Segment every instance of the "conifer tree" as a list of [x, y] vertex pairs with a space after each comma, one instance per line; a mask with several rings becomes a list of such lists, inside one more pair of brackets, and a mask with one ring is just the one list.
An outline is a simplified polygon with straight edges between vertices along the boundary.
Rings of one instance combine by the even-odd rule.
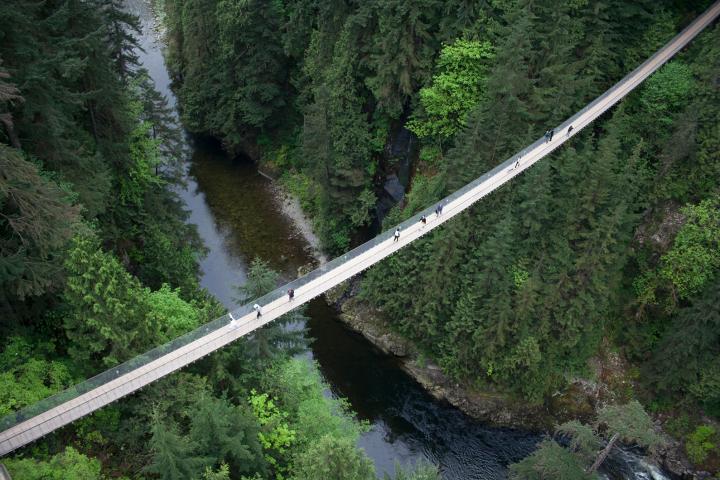
[[[293, 355], [302, 351], [307, 347], [307, 342], [304, 329], [298, 329], [288, 324], [303, 322], [304, 318], [301, 311], [294, 310], [260, 329], [254, 332], [244, 345], [243, 351], [244, 355], [249, 355], [257, 361], [270, 363], [287, 354]], [[237, 300], [242, 304], [246, 304], [277, 288], [279, 274], [271, 269], [266, 262], [256, 257], [251, 263], [246, 284], [237, 288], [241, 295]]]
[[262, 452], [262, 448], [258, 439], [259, 427], [251, 411], [244, 407], [234, 406], [227, 400], [212, 397], [208, 395], [201, 395], [193, 408], [189, 433], [190, 442], [194, 445], [193, 454], [203, 459], [206, 466], [219, 465], [224, 462], [231, 466], [234, 472], [245, 473], [263, 472], [265, 468]]
[[182, 480], [193, 478], [201, 472], [204, 461], [193, 454], [195, 446], [185, 437], [177, 433], [176, 428], [163, 422], [156, 413], [153, 418], [151, 430], [152, 436], [149, 445], [153, 455], [152, 462], [144, 469], [149, 473], [157, 474], [162, 480]]
[[11, 313], [10, 302], [59, 289], [62, 282], [62, 269], [63, 251], [68, 243], [79, 220], [79, 209], [66, 192], [23, 156], [22, 152], [0, 144], [0, 234], [0, 303], [4, 311]]
[[125, 84], [139, 66], [138, 51], [143, 51], [137, 38], [141, 33], [141, 27], [139, 18], [125, 10], [122, 0], [106, 0], [99, 3], [99, 8], [102, 13], [106, 32], [106, 42], [108, 46], [110, 57], [114, 61], [116, 71]]

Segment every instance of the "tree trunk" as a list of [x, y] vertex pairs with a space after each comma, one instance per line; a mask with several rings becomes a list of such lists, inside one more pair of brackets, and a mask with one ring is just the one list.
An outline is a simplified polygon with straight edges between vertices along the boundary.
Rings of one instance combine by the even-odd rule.
[[91, 100], [88, 103], [88, 110], [90, 115], [91, 125], [94, 141], [95, 139], [96, 146], [98, 142], [98, 135], [97, 126], [94, 109], [94, 106]]
[[614, 445], [619, 437], [619, 433], [615, 433], [608, 442], [604, 449], [600, 452], [598, 456], [592, 465], [587, 471], [587, 473], [591, 473], [595, 472], [608, 456]]

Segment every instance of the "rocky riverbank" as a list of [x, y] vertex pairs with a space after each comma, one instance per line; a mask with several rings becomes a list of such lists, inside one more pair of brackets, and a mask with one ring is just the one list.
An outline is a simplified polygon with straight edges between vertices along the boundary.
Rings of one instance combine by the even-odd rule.
[[328, 259], [322, 251], [319, 238], [313, 230], [312, 223], [302, 210], [299, 200], [286, 191], [278, 181], [270, 174], [259, 169], [258, 172], [263, 176], [270, 180], [274, 198], [281, 211], [290, 221], [297, 233], [306, 241], [309, 250], [311, 254], [319, 264], [326, 263]]
[[550, 431], [560, 416], [568, 418], [589, 417], [594, 410], [585, 400], [571, 402], [564, 395], [557, 399], [552, 408], [542, 405], [530, 405], [523, 401], [502, 392], [480, 391], [454, 381], [445, 375], [440, 367], [431, 361], [408, 340], [393, 332], [379, 311], [358, 299], [356, 295], [357, 281], [352, 282], [339, 287], [328, 293], [328, 298], [339, 310], [341, 320], [350, 328], [360, 333], [384, 353], [398, 357], [401, 367], [434, 397], [448, 402], [472, 417], [496, 426], [513, 427], [531, 430]]
[[[564, 391], [555, 393], [544, 405], [531, 405], [522, 400], [502, 392], [482, 391], [453, 381], [445, 375], [440, 367], [426, 358], [413, 343], [393, 331], [381, 312], [357, 298], [359, 282], [356, 278], [327, 293], [328, 298], [340, 312], [340, 318], [347, 327], [361, 334], [380, 350], [399, 359], [401, 367], [427, 391], [436, 398], [450, 403], [471, 417], [492, 425], [548, 432], [552, 432], [555, 425], [571, 420], [591, 422], [599, 408], [609, 403], [619, 403], [629, 400], [633, 387], [627, 366], [617, 353], [607, 350], [592, 361], [592, 380], [577, 378]], [[687, 480], [711, 479], [710, 473], [695, 470], [687, 460], [682, 443], [661, 432], [662, 419], [657, 419], [656, 423], [658, 430], [666, 440], [666, 444], [652, 453], [648, 460], [658, 465], [678, 479]]]
[[[381, 312], [357, 298], [359, 279], [355, 278], [327, 293], [328, 300], [340, 311], [339, 317], [347, 327], [359, 333], [384, 353], [398, 358], [401, 368], [434, 397], [451, 404], [470, 416], [491, 425], [547, 432], [551, 432], [556, 424], [575, 419], [589, 423], [595, 416], [597, 409], [608, 403], [617, 403], [629, 400], [633, 387], [628, 367], [616, 352], [606, 349], [591, 362], [592, 380], [577, 377], [563, 392], [557, 391], [544, 405], [531, 405], [523, 400], [503, 392], [478, 390], [448, 378], [439, 366], [431, 361], [411, 342], [393, 331]], [[327, 259], [321, 250], [318, 237], [314, 234], [311, 221], [305, 216], [298, 201], [268, 174], [262, 174], [272, 181], [276, 200], [282, 211], [292, 222], [297, 231], [307, 242], [317, 263], [325, 263]], [[668, 443], [650, 456], [651, 461], [680, 479], [701, 479], [710, 478], [706, 472], [695, 471], [685, 457], [682, 443], [665, 436]], [[308, 273], [315, 265], [306, 265], [299, 274]], [[659, 431], [661, 422], [657, 421]]]

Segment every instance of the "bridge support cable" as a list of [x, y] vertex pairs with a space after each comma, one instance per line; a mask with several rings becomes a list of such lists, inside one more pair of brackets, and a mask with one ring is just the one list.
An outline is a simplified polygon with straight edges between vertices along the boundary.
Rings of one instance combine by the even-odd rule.
[[[384, 232], [368, 242], [321, 266], [314, 271], [184, 335], [57, 394], [0, 419], [0, 456], [5, 455], [49, 433], [198, 360], [240, 337], [248, 334], [354, 276], [446, 222], [536, 163], [575, 135], [623, 98], [672, 57], [720, 15], [720, 0], [717, 0], [712, 6], [661, 49], [602, 95], [554, 129], [557, 133], [550, 143], [541, 138], [520, 152], [441, 201], [443, 206], [442, 215], [435, 215], [434, 206], [429, 207], [401, 224], [401, 236], [397, 242], [392, 241], [393, 230]], [[256, 303], [262, 306], [263, 314], [259, 319], [251, 306]], [[291, 287], [296, 293], [293, 302], [288, 301], [286, 293]], [[428, 224], [422, 225], [419, 221], [424, 214]]]

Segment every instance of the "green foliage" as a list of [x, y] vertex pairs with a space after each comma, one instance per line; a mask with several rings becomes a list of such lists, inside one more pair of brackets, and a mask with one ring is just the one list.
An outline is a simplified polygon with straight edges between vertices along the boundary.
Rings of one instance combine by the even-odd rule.
[[556, 427], [556, 432], [570, 439], [566, 448], [552, 439], [545, 439], [535, 452], [521, 461], [510, 466], [510, 478], [520, 480], [567, 479], [565, 480], [595, 479], [600, 478], [594, 470], [601, 464], [618, 439], [625, 442], [652, 448], [660, 444], [660, 439], [655, 432], [653, 423], [640, 404], [636, 400], [624, 405], [609, 405], [600, 410], [597, 417], [597, 424], [603, 426], [608, 443], [604, 445], [595, 428], [576, 421], [571, 421]]
[[317, 204], [318, 198], [318, 185], [314, 180], [305, 174], [298, 172], [291, 172], [283, 174], [281, 178], [282, 185], [286, 188], [291, 195], [299, 200], [301, 206], [304, 213], [314, 218], [318, 208]]
[[591, 426], [583, 424], [576, 420], [565, 423], [556, 427], [556, 433], [570, 438], [569, 450], [577, 454], [584, 464], [589, 464], [592, 460], [600, 447], [601, 443], [596, 433]]
[[151, 428], [152, 436], [149, 444], [150, 450], [153, 454], [151, 463], [144, 469], [149, 473], [157, 474], [161, 480], [178, 480], [191, 478], [200, 471], [204, 461], [192, 455], [194, 445], [186, 438], [177, 433], [174, 426], [164, 424], [156, 414]]
[[[160, 141], [153, 138], [147, 134], [153, 126], [149, 121], [137, 123], [130, 133], [129, 138], [129, 163], [126, 167], [128, 175], [121, 178], [120, 185], [119, 199], [127, 208], [138, 209], [143, 205], [145, 195], [150, 189], [161, 185], [161, 181], [156, 172], [161, 162], [159, 147]], [[139, 116], [143, 110], [140, 102], [132, 102], [130, 111], [135, 115]]]
[[528, 281], [529, 277], [529, 273], [521, 264], [516, 264], [511, 267], [511, 270], [513, 278], [513, 282], [516, 288], [519, 289]]
[[578, 458], [569, 451], [552, 440], [544, 440], [533, 454], [520, 462], [510, 466], [510, 478], [514, 480], [591, 480], [599, 478], [596, 473], [586, 473]]
[[686, 222], [677, 234], [672, 247], [661, 259], [662, 265], [659, 271], [659, 276], [673, 285], [679, 297], [685, 299], [701, 290], [704, 285], [715, 273], [720, 266], [720, 196], [702, 201], [699, 205], [688, 205], [680, 211], [686, 218]]
[[[720, 395], [717, 388], [720, 369], [718, 341], [720, 330], [720, 278], [716, 277], [699, 295], [694, 296], [687, 305], [680, 308], [670, 317], [669, 324], [653, 354], [649, 367], [654, 385], [658, 390], [674, 396], [681, 394], [689, 394], [696, 401], [707, 408], [708, 412], [716, 415], [720, 410]], [[677, 365], [682, 365], [683, 369], [678, 369]]]
[[685, 444], [685, 448], [689, 459], [695, 464], [702, 464], [707, 458], [710, 452], [716, 448], [716, 443], [717, 439], [716, 435], [716, 431], [712, 426], [706, 425], [700, 425], [692, 433], [688, 435]]
[[654, 429], [653, 421], [647, 414], [640, 403], [634, 400], [625, 405], [610, 405], [603, 408], [598, 412], [598, 423], [605, 424], [610, 434], [619, 434], [621, 440], [627, 443], [635, 443], [648, 448], [654, 448], [663, 442]]
[[485, 90], [488, 71], [494, 56], [490, 42], [459, 39], [453, 43], [443, 46], [435, 68], [438, 72], [433, 78], [431, 86], [421, 89], [419, 93], [420, 101], [423, 108], [423, 115], [413, 118], [408, 124], [408, 128], [420, 137], [432, 137], [444, 139], [452, 136], [465, 126], [467, 113], [477, 106]]
[[265, 468], [260, 441], [260, 427], [252, 411], [244, 406], [236, 406], [223, 398], [217, 398], [207, 395], [201, 395], [192, 409], [189, 438], [193, 447], [192, 454], [203, 460], [204, 465], [220, 465], [224, 463], [229, 464], [233, 472], [244, 473], [264, 472]]
[[183, 300], [180, 295], [179, 289], [173, 290], [165, 283], [158, 291], [152, 291], [144, 290], [147, 303], [150, 307], [146, 320], [152, 324], [160, 326], [160, 331], [158, 332], [157, 339], [163, 342], [171, 340], [197, 327], [201, 322], [200, 313], [196, 307]]
[[290, 428], [285, 420], [288, 415], [286, 412], [281, 412], [271, 399], [269, 399], [267, 394], [259, 394], [253, 389], [249, 401], [253, 412], [262, 428], [258, 435], [260, 442], [265, 453], [265, 459], [275, 472], [275, 476], [283, 479], [286, 469], [281, 467], [281, 463], [286, 455], [288, 449], [294, 441], [297, 433]]
[[298, 480], [314, 478], [332, 480], [372, 480], [376, 479], [373, 463], [362, 450], [358, 450], [352, 441], [327, 435], [322, 437], [314, 444], [297, 457], [293, 465], [291, 478]]
[[707, 360], [706, 362], [702, 363], [697, 380], [689, 386], [688, 390], [694, 400], [703, 406], [709, 415], [720, 417], [720, 361], [716, 358]]
[[69, 194], [45, 173], [25, 158], [21, 152], [0, 144], [0, 298], [6, 302], [13, 298], [22, 300], [26, 297], [35, 296], [58, 289], [63, 280], [61, 266], [64, 250], [79, 219], [79, 208], [73, 205]]
[[210, 467], [206, 467], [204, 474], [203, 472], [202, 480], [230, 480], [230, 472], [228, 464], [222, 464], [217, 471], [213, 471]]
[[154, 330], [146, 318], [148, 307], [139, 297], [143, 290], [138, 280], [130, 275], [114, 257], [101, 249], [99, 239], [91, 232], [84, 232], [76, 235], [66, 263], [67, 281], [65, 300], [70, 310], [64, 325], [66, 333], [71, 343], [69, 349], [71, 356], [80, 363], [99, 360], [107, 367], [128, 359], [135, 353], [140, 353], [152, 345]]
[[345, 440], [351, 443], [356, 441], [361, 431], [351, 414], [346, 402], [325, 395], [326, 387], [315, 364], [300, 359], [292, 359], [273, 367], [265, 382], [267, 391], [273, 395], [288, 415], [287, 420], [291, 430], [295, 432], [295, 443], [301, 452], [317, 443], [320, 438], [328, 436]]
[[196, 308], [180, 298], [179, 293], [165, 286], [154, 292], [142, 286], [138, 280], [127, 272], [114, 256], [103, 251], [96, 236], [91, 231], [84, 231], [76, 235], [66, 264], [67, 280], [65, 299], [69, 311], [64, 323], [65, 332], [71, 342], [69, 348], [71, 356], [78, 362], [102, 363], [106, 366], [114, 365], [191, 329], [199, 324], [200, 316]]
[[664, 429], [670, 434], [676, 437], [681, 437], [687, 435], [691, 430], [691, 422], [690, 418], [686, 412], [683, 412], [672, 418], [665, 422]]
[[46, 359], [40, 352], [46, 349], [52, 351], [52, 346], [45, 344], [33, 345], [23, 337], [14, 336], [7, 339], [0, 354], [0, 417], [41, 400], [73, 384], [75, 380], [65, 362]]
[[386, 473], [384, 475], [384, 480], [441, 480], [441, 475], [438, 468], [431, 464], [421, 462], [410, 468], [405, 469], [398, 463], [395, 464], [395, 473], [393, 477]]
[[67, 447], [63, 452], [55, 455], [47, 461], [21, 458], [17, 459], [4, 459], [3, 462], [12, 478], [22, 480], [101, 480], [107, 478], [101, 474], [101, 465], [100, 461], [82, 454], [71, 447]]
[[664, 66], [647, 80], [644, 85], [639, 100], [648, 115], [661, 125], [670, 125], [673, 120], [673, 115], [687, 100], [694, 87], [694, 82], [692, 70], [681, 62], [675, 61]]

